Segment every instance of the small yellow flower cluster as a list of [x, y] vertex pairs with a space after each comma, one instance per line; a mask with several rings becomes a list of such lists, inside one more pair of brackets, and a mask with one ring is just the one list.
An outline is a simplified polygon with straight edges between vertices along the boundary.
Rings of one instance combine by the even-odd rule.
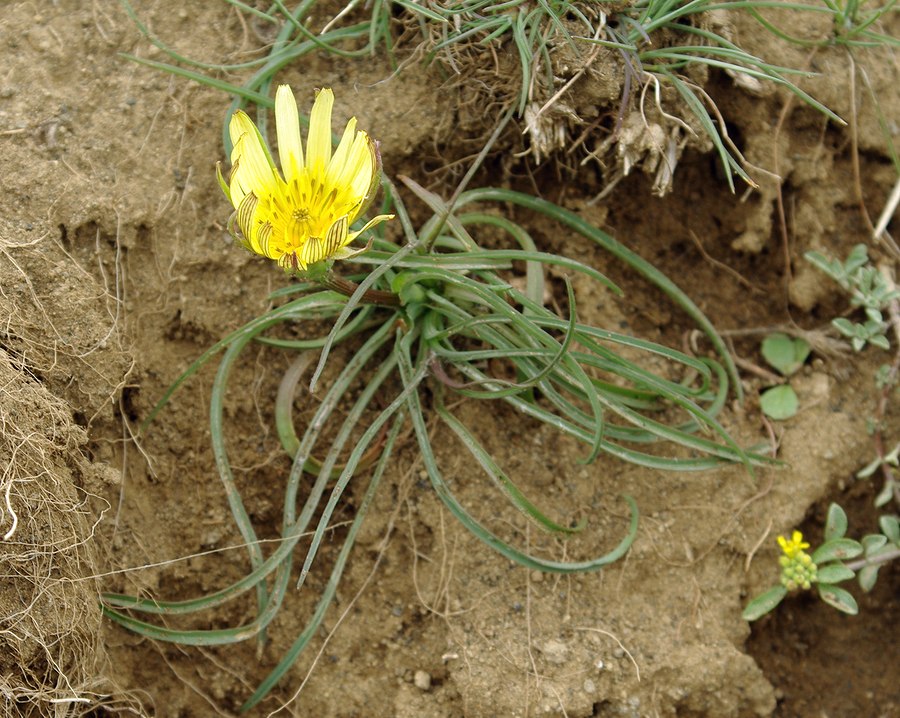
[[817, 566], [812, 560], [811, 556], [803, 550], [811, 545], [803, 540], [802, 532], [794, 530], [790, 540], [782, 536], [777, 538], [784, 555], [780, 557], [779, 562], [782, 568], [781, 575], [781, 584], [791, 592], [798, 589], [809, 590], [817, 578]]

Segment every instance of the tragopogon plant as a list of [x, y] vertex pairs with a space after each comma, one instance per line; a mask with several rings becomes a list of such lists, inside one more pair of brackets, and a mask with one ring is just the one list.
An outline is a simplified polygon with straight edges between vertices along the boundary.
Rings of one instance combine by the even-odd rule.
[[[330, 137], [331, 91], [321, 90], [314, 105], [306, 147], [301, 146], [296, 105], [289, 88], [280, 88], [275, 99], [280, 171], [261, 134], [245, 114], [236, 114], [230, 124], [233, 149], [230, 183], [221, 177], [223, 189], [237, 211], [231, 226], [247, 249], [272, 259], [299, 281], [276, 293], [290, 300], [254, 319], [206, 351], [170, 389], [148, 421], [188, 376], [222, 351], [209, 411], [216, 463], [235, 520], [248, 548], [251, 571], [236, 583], [194, 600], [167, 601], [112, 594], [104, 595], [105, 615], [135, 631], [155, 639], [193, 645], [228, 644], [254, 637], [262, 640], [292, 581], [303, 584], [350, 481], [361, 482], [364, 492], [312, 617], [283, 658], [243, 706], [253, 707], [285, 673], [317, 631], [335, 594], [355, 539], [405, 426], [411, 430], [430, 483], [449, 511], [478, 539], [511, 560], [531, 569], [562, 573], [596, 570], [623, 556], [636, 536], [638, 513], [633, 499], [623, 496], [631, 518], [622, 523], [622, 536], [610, 542], [599, 538], [573, 560], [522, 550], [480, 510], [463, 505], [447, 478], [435, 442], [459, 442], [505, 500], [544, 530], [561, 537], [589, 533], [590, 521], [555, 520], [506, 473], [473, 428], [460, 419], [459, 402], [505, 402], [527, 421], [540, 422], [583, 443], [586, 463], [603, 453], [659, 471], [696, 471], [733, 461], [749, 465], [762, 459], [739, 448], [715, 418], [725, 402], [735, 370], [724, 345], [705, 316], [669, 279], [621, 244], [572, 213], [546, 201], [506, 189], [459, 190], [449, 203], [407, 178], [403, 183], [432, 213], [417, 227], [393, 184], [386, 180], [383, 212], [366, 222], [362, 216], [378, 185], [378, 147], [350, 121], [335, 152]], [[544, 271], [551, 267], [616, 294], [621, 291], [594, 268], [568, 258], [539, 251], [525, 229], [507, 216], [510, 207], [541, 213], [566, 230], [594, 242], [665, 292], [709, 337], [720, 359], [697, 358], [655, 343], [582, 322], [573, 283], [567, 279], [564, 317], [544, 305]], [[293, 464], [284, 489], [281, 539], [266, 556], [233, 477], [226, 449], [223, 404], [232, 368], [249, 345], [262, 342], [298, 356], [284, 376], [274, 407], [279, 438]], [[234, 600], [254, 590], [256, 617], [241, 626], [210, 629], [173, 629], [159, 624], [164, 617], [197, 613]], [[298, 436], [292, 420], [293, 393], [304, 371], [317, 361], [310, 388], [329, 381], [308, 424]], [[354, 252], [348, 246], [361, 232], [389, 219], [395, 213], [405, 236], [399, 245], [376, 234]], [[331, 326], [325, 335], [288, 340], [274, 334], [280, 326], [325, 321]], [[512, 240], [510, 248], [483, 248], [480, 238], [501, 234]], [[667, 365], [664, 375], [643, 368], [641, 356]], [[514, 281], [514, 264], [525, 268], [524, 283]], [[302, 474], [316, 476], [301, 498]], [[301, 537], [310, 531], [313, 538], [300, 550]], [[339, 356], [348, 357], [335, 373]]]

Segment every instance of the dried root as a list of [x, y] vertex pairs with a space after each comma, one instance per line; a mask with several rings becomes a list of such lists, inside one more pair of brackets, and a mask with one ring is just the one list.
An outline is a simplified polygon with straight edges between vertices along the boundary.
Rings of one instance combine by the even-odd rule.
[[0, 714], [7, 716], [43, 716], [66, 717], [87, 714], [101, 704], [121, 702], [110, 695], [116, 692], [102, 679], [105, 657], [100, 636], [101, 616], [98, 603], [93, 538], [99, 502], [78, 486], [93, 468], [80, 451], [87, 437], [72, 421], [67, 406], [14, 365], [9, 354], [0, 349], [0, 567]]

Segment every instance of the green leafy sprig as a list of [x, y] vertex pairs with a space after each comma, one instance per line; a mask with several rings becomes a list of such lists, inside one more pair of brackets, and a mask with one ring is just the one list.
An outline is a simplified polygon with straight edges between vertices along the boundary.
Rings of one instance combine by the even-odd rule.
[[888, 324], [882, 313], [893, 300], [900, 298], [900, 293], [869, 260], [867, 245], [856, 244], [843, 262], [826, 256], [816, 251], [809, 251], [803, 256], [818, 269], [837, 282], [850, 297], [851, 307], [864, 309], [865, 321], [855, 322], [844, 317], [835, 318], [831, 323], [841, 334], [848, 338], [855, 351], [861, 351], [868, 343], [885, 350], [891, 348], [886, 333]]
[[858, 613], [858, 605], [852, 594], [837, 584], [856, 578], [864, 591], [869, 592], [876, 583], [879, 570], [883, 565], [900, 557], [900, 524], [896, 515], [883, 515], [878, 522], [882, 533], [865, 535], [860, 542], [846, 537], [848, 522], [846, 514], [838, 504], [832, 503], [829, 507], [825, 526], [823, 543], [809, 556], [803, 549], [810, 545], [802, 542], [802, 535], [796, 531], [791, 541], [778, 537], [784, 554], [781, 558], [781, 585], [774, 586], [749, 602], [742, 615], [745, 620], [754, 621], [775, 609], [789, 593], [811, 589], [813, 584], [821, 600], [844, 613], [854, 615]]

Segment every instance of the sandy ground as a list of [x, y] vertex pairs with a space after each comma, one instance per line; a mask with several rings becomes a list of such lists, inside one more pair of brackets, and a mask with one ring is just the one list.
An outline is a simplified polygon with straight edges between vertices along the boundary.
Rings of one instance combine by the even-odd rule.
[[[240, 542], [214, 469], [206, 417], [212, 369], [200, 372], [138, 439], [138, 427], [167, 388], [204, 349], [269, 306], [268, 294], [288, 280], [268, 263], [235, 248], [224, 227], [231, 209], [215, 184], [214, 163], [225, 159], [220, 130], [229, 99], [221, 92], [126, 60], [121, 52], [163, 61], [117, 3], [62, 1], [54, 3], [12, 2], [0, 18], [0, 144], [5, 170], [0, 177], [0, 375], [3, 483], [20, 523], [4, 548], [0, 588], [2, 704], [9, 715], [106, 715], [232, 716], [303, 627], [340, 544], [340, 528], [324, 550], [323, 563], [275, 620], [262, 656], [252, 642], [218, 648], [181, 648], [144, 639], [100, 618], [101, 590], [180, 600], [218, 589], [246, 572], [244, 552], [224, 549]], [[599, 573], [563, 578], [520, 569], [479, 543], [454, 521], [426, 483], [410, 436], [381, 488], [321, 636], [253, 715], [264, 715], [290, 700], [286, 714], [301, 716], [898, 716], [900, 697], [889, 667], [898, 665], [896, 578], [887, 575], [863, 608], [868, 624], [798, 601], [753, 631], [739, 618], [743, 604], [777, 577], [775, 536], [800, 525], [816, 539], [828, 500], [844, 502], [863, 532], [874, 491], [851, 477], [875, 455], [866, 420], [875, 412], [874, 371], [890, 357], [870, 350], [862, 358], [819, 351], [794, 381], [802, 411], [788, 422], [767, 428], [757, 407], [760, 376], [745, 372], [746, 403], [729, 407], [722, 421], [746, 445], [775, 439], [786, 467], [749, 474], [738, 467], [670, 477], [604, 458], [583, 466], [582, 447], [501, 407], [459, 408], [502, 464], [559, 516], [592, 507], [588, 535], [572, 548], [533, 531], [512, 508], [499, 509], [490, 483], [469, 465], [449, 436], [438, 442], [443, 466], [465, 504], [493, 517], [523, 546], [541, 546], [555, 556], [609, 550], [624, 530], [626, 515], [617, 495], [631, 493], [642, 509], [639, 535], [626, 559]], [[757, 192], [730, 194], [714, 157], [701, 146], [684, 149], [670, 194], [653, 196], [653, 174], [636, 170], [593, 204], [614, 169], [561, 156], [537, 168], [531, 158], [494, 157], [477, 182], [512, 186], [553, 199], [609, 232], [675, 279], [733, 343], [737, 356], [759, 365], [758, 340], [775, 325], [821, 331], [847, 304], [837, 289], [801, 259], [809, 248], [840, 256], [868, 237], [857, 195], [877, 216], [896, 178], [869, 94], [839, 47], [810, 52], [784, 46], [750, 24], [734, 30], [750, 48], [779, 64], [821, 72], [803, 86], [856, 126], [856, 135], [778, 93], [749, 94], [723, 74], [703, 78], [761, 184]], [[384, 59], [345, 60], [309, 55], [278, 76], [301, 91], [334, 86], [339, 120], [355, 115], [381, 142], [386, 172], [410, 176], [443, 193], [489, 121], [474, 85], [410, 63], [397, 75]], [[237, 481], [262, 538], [277, 537], [287, 459], [281, 454], [271, 421], [271, 403], [289, 356], [262, 346], [237, 367], [226, 408], [228, 440]], [[582, 319], [678, 347], [689, 346], [690, 322], [660, 294], [599, 250], [540, 217], [516, 213], [543, 248], [598, 266], [627, 290], [624, 298], [581, 296]], [[234, 60], [265, 42], [227, 3], [136, 3], [142, 21], [181, 54], [210, 62]], [[887, 53], [860, 53], [855, 59], [889, 119], [899, 117], [896, 60]], [[572, 89], [571, 104], [583, 115], [619, 96], [615, 71], [597, 67]], [[225, 627], [251, 618], [250, 600], [211, 611], [189, 627]], [[884, 429], [889, 444], [897, 434], [896, 412], [889, 406]], [[783, 244], [775, 171], [780, 175], [787, 244]], [[357, 491], [338, 519], [351, 519]]]

